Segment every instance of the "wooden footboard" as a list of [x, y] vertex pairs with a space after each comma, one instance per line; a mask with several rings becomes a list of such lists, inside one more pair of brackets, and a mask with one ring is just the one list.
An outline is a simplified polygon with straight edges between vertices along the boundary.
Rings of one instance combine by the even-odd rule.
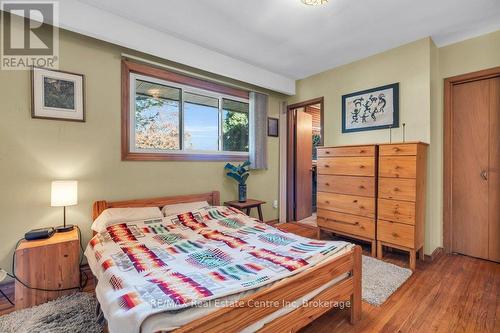
[[351, 251], [331, 261], [320, 264], [309, 270], [305, 271], [245, 298], [238, 302], [237, 306], [223, 308], [173, 331], [177, 333], [186, 332], [237, 332], [260, 320], [276, 311], [327, 283], [348, 272], [349, 276], [326, 289], [309, 301], [309, 306], [302, 306], [289, 313], [274, 320], [263, 327], [259, 332], [296, 332], [335, 306], [336, 302], [349, 302], [351, 314], [350, 320], [353, 324], [361, 318], [361, 250], [360, 246], [355, 246]]

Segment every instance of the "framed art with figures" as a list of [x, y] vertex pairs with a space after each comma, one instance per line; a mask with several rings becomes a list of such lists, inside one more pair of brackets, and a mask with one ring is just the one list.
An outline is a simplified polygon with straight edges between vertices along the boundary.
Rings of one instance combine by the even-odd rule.
[[348, 94], [342, 96], [342, 133], [345, 133], [399, 127], [399, 83], [396, 83]]
[[32, 118], [61, 120], [85, 122], [84, 97], [84, 75], [35, 67], [31, 70], [32, 76]]

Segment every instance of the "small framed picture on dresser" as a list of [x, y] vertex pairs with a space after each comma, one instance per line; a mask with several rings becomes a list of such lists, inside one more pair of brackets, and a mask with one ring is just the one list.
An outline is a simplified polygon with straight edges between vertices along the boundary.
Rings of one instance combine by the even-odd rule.
[[32, 118], [48, 119], [72, 121], [85, 122], [84, 97], [84, 75], [35, 67], [33, 67], [31, 72], [32, 76]]

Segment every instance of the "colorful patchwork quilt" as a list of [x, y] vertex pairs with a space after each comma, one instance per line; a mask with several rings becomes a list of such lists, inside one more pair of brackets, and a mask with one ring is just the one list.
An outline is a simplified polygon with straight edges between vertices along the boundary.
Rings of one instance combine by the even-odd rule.
[[111, 332], [139, 332], [142, 321], [154, 313], [179, 310], [191, 306], [201, 305], [208, 301], [259, 287], [295, 274], [347, 247], [350, 243], [312, 240], [281, 231], [247, 216], [234, 208], [224, 207], [209, 207], [179, 215], [169, 216], [162, 219], [114, 224], [92, 238], [85, 252], [91, 267], [98, 280], [96, 293]]

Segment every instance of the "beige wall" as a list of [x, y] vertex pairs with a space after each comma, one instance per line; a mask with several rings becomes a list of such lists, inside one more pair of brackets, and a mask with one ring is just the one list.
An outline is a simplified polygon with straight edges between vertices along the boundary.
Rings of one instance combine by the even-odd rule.
[[[30, 119], [30, 76], [28, 71], [0, 71], [0, 209], [1, 213], [0, 246], [0, 267], [10, 270], [11, 255], [16, 242], [29, 229], [62, 224], [62, 208], [50, 208], [50, 181], [56, 179], [79, 179], [79, 205], [67, 209], [68, 222], [77, 224], [81, 227], [86, 243], [90, 237], [91, 205], [93, 201], [103, 199], [111, 200], [141, 198], [167, 195], [195, 193], [216, 190], [221, 191], [221, 200], [237, 198], [237, 185], [223, 174], [223, 162], [122, 162], [120, 156], [120, 70], [121, 52], [136, 53], [113, 45], [62, 30], [60, 38], [60, 69], [84, 74], [86, 81], [86, 123]], [[276, 219], [279, 211], [272, 208], [272, 201], [278, 199], [279, 138], [270, 138], [268, 142], [269, 170], [252, 172], [248, 182], [248, 196], [268, 201], [264, 209], [265, 220]], [[277, 117], [279, 110], [279, 103], [284, 100], [284, 96], [270, 93], [270, 115]]]
[[433, 161], [430, 179], [430, 183], [433, 189], [428, 198], [428, 203], [431, 207], [430, 215], [432, 219], [440, 222], [435, 225], [435, 230], [431, 235], [433, 243], [442, 246], [443, 232], [442, 225], [443, 203], [443, 97], [443, 80], [449, 77], [473, 72], [481, 70], [500, 66], [500, 31], [488, 34], [437, 49], [433, 54], [434, 62], [433, 79], [431, 85], [431, 99], [433, 100], [431, 112], [431, 160]]
[[[341, 129], [341, 99], [342, 95], [396, 82], [400, 82], [400, 124], [406, 123], [406, 141], [421, 141], [429, 143], [431, 139], [430, 116], [431, 95], [430, 70], [431, 65], [430, 51], [433, 44], [429, 37], [414, 42], [313, 76], [299, 81], [297, 85], [297, 94], [289, 99], [289, 103], [294, 103], [317, 97], [325, 96], [325, 145], [339, 145], [363, 143], [382, 143], [389, 142], [389, 129], [342, 134]], [[426, 225], [426, 242], [425, 249], [426, 253], [430, 253], [437, 244], [430, 241], [439, 222], [427, 218]], [[393, 142], [402, 141], [402, 127], [392, 130], [392, 136]], [[430, 186], [427, 192], [431, 192]]]
[[[425, 253], [430, 254], [436, 248], [443, 245], [442, 215], [443, 129], [443, 78], [488, 68], [500, 66], [500, 31], [437, 49], [430, 37], [423, 39], [298, 81], [296, 95], [287, 100], [290, 104], [321, 96], [325, 96], [325, 144], [330, 145], [338, 145], [364, 143], [378, 143], [389, 142], [389, 130], [383, 130], [341, 134], [341, 95], [395, 82], [400, 82], [400, 123], [407, 123], [407, 140], [418, 140], [430, 143], [428, 155], [428, 179], [425, 240]], [[393, 141], [402, 140], [401, 128], [393, 130]]]

